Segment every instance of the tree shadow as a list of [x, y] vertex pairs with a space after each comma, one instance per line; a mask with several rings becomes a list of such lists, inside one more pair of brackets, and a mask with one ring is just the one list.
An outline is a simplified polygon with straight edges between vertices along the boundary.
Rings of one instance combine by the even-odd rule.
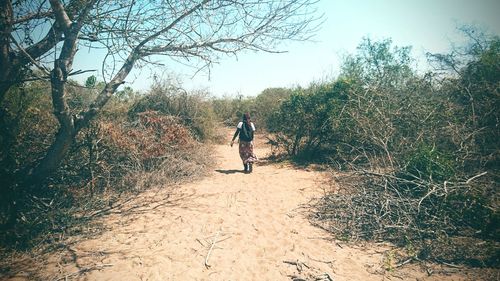
[[235, 169], [225, 170], [218, 169], [214, 171], [225, 174], [229, 174], [242, 173], [246, 173], [242, 170], [237, 170]]
[[[28, 251], [12, 253], [13, 259], [4, 258], [9, 257], [9, 253], [3, 253], [0, 247], [0, 280], [12, 278], [18, 278], [32, 280], [63, 280], [69, 277], [79, 279], [92, 271], [101, 270], [114, 265], [96, 262], [96, 252], [76, 251], [74, 247], [81, 242], [97, 239], [106, 232], [116, 229], [123, 225], [128, 225], [140, 217], [156, 211], [165, 210], [165, 215], [173, 217], [167, 209], [175, 207], [194, 210], [198, 207], [191, 203], [197, 196], [195, 190], [185, 191], [164, 189], [159, 187], [155, 190], [147, 190], [133, 194], [128, 194], [123, 198], [119, 199], [108, 207], [95, 210], [89, 214], [83, 214], [81, 218], [81, 225], [76, 225], [67, 229], [63, 235], [56, 237], [48, 237], [45, 242], [41, 242]], [[58, 263], [64, 260], [63, 264], [69, 266], [61, 269], [61, 277], [47, 278], [47, 266], [55, 267], [54, 263], [42, 264], [50, 255], [57, 255], [61, 259], [54, 262]], [[115, 251], [111, 250], [98, 251], [97, 255], [102, 258], [112, 255], [120, 255], [125, 257], [127, 253], [122, 250]], [[106, 221], [106, 217], [117, 215], [119, 219]], [[72, 266], [76, 267], [76, 271], [71, 274]], [[156, 231], [161, 231], [160, 225]], [[71, 271], [65, 273], [66, 269]]]

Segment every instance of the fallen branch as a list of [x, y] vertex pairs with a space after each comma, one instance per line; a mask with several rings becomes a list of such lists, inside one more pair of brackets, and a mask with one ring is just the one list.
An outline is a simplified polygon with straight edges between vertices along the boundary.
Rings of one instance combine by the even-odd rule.
[[211, 265], [209, 265], [208, 261], [211, 253], [214, 247], [217, 242], [218, 235], [220, 234], [220, 229], [216, 234], [213, 240], [212, 241], [211, 246], [209, 250], [205, 259], [205, 267], [210, 269]]
[[411, 260], [412, 262], [414, 258], [412, 258], [414, 257], [410, 258], [402, 262], [395, 265], [395, 268], [398, 268], [402, 266], [411, 262]]
[[322, 263], [329, 264], [329, 265], [333, 264], [334, 261], [331, 260], [331, 261], [317, 259], [313, 258], [310, 256], [308, 256], [310, 260]]
[[292, 261], [284, 260], [283, 263], [286, 263], [291, 265], [295, 265], [298, 272], [301, 273], [303, 269], [303, 266], [309, 269], [310, 267], [306, 264], [303, 262], [298, 261], [300, 260]]
[[218, 243], [222, 242], [231, 238], [233, 236], [229, 236], [220, 240], [216, 241], [216, 243]]
[[442, 261], [438, 261], [441, 263], [447, 266], [460, 269], [464, 267], [462, 266], [454, 264], [450, 263], [449, 263]]
[[323, 273], [323, 274], [316, 276], [314, 280], [317, 281], [333, 281], [333, 278], [327, 273]]
[[207, 246], [203, 244], [200, 239], [196, 238], [195, 240], [199, 243], [204, 247], [205, 247]]
[[66, 280], [71, 277], [79, 275], [83, 273], [90, 272], [88, 271], [103, 269], [101, 268], [113, 266], [113, 264], [100, 264], [102, 265], [97, 265], [89, 267], [83, 268], [77, 271], [63, 276], [58, 278], [53, 279], [53, 281]]
[[466, 184], [468, 184], [475, 179], [485, 175], [488, 173], [486, 172], [482, 172], [484, 173], [481, 173], [470, 178], [466, 181]]
[[[354, 242], [362, 240], [367, 241], [387, 241], [399, 245], [412, 244], [415, 253], [411, 253], [413, 259], [408, 260], [410, 256], [405, 257], [398, 266], [417, 261], [416, 256], [424, 252], [426, 259], [440, 259], [462, 263], [465, 259], [491, 262], [489, 245], [498, 243], [485, 239], [475, 237], [471, 234], [481, 230], [490, 220], [489, 216], [497, 210], [489, 205], [495, 205], [495, 199], [487, 199], [494, 191], [489, 187], [488, 182], [467, 185], [487, 175], [483, 172], [470, 177], [467, 181], [453, 182], [446, 181], [442, 182], [432, 180], [432, 178], [418, 178], [418, 175], [408, 175], [404, 178], [396, 177], [392, 173], [388, 174], [366, 171], [362, 173], [354, 172], [338, 180], [344, 187], [344, 191], [326, 194], [322, 197], [312, 200], [308, 205], [312, 208], [308, 218], [312, 224], [333, 234], [336, 239], [344, 239]], [[448, 244], [459, 246], [463, 253], [459, 257], [453, 251], [441, 250]], [[475, 226], [465, 219], [470, 211], [474, 213], [478, 221]], [[486, 198], [484, 202], [473, 198]], [[463, 237], [456, 233], [466, 233]], [[478, 226], [480, 222], [484, 226]]]

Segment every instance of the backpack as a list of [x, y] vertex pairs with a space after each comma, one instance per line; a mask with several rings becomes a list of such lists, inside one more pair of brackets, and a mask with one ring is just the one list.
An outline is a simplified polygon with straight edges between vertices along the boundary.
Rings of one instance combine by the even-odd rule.
[[242, 127], [240, 131], [240, 140], [249, 142], [252, 141], [254, 136], [253, 131], [251, 126], [247, 126], [243, 121]]

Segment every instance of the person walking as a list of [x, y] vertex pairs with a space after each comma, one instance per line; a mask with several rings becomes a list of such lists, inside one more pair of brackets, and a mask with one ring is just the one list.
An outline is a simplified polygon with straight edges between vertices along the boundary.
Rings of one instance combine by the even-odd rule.
[[252, 121], [251, 121], [249, 113], [244, 113], [243, 116], [242, 121], [237, 124], [237, 127], [230, 144], [232, 147], [237, 136], [239, 135], [239, 155], [243, 162], [244, 170], [245, 173], [251, 173], [253, 169], [253, 163], [258, 160], [256, 156], [253, 151], [253, 142], [255, 127]]

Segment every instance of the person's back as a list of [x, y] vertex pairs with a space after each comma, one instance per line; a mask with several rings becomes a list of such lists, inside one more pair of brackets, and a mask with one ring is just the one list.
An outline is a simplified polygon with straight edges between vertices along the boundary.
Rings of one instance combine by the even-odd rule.
[[255, 127], [252, 121], [250, 124], [243, 122], [239, 122], [237, 126], [240, 130], [239, 137], [240, 140], [246, 141], [248, 142], [253, 141]]
[[245, 113], [242, 120], [238, 123], [237, 128], [234, 134], [231, 143], [231, 147], [233, 144], [235, 139], [239, 134], [239, 151], [240, 157], [243, 162], [245, 172], [252, 172], [252, 164], [258, 160], [253, 151], [253, 141], [254, 137], [255, 125], [251, 122], [249, 114]]

